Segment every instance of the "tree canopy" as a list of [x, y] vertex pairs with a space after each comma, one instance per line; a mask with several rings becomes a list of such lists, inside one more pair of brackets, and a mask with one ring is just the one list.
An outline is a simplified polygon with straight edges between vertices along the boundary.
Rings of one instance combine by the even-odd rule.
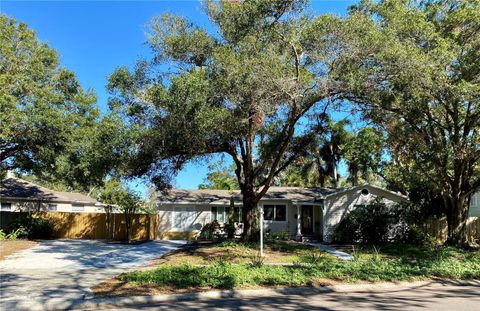
[[[138, 135], [130, 167], [133, 175], [150, 174], [159, 187], [168, 185], [171, 173], [179, 170], [189, 161], [219, 153], [230, 156], [235, 166], [235, 173], [243, 198], [245, 234], [249, 238], [253, 233], [256, 204], [267, 191], [274, 177], [290, 164], [314, 138], [314, 133], [318, 133], [317, 122], [305, 122], [309, 119], [316, 119], [324, 111], [325, 99], [334, 96], [334, 85], [330, 84], [327, 73], [331, 64], [329, 56], [332, 52], [323, 42], [321, 28], [312, 28], [310, 16], [304, 12], [305, 1], [279, 1], [263, 0], [238, 2], [224, 1], [206, 1], [205, 10], [217, 32], [211, 33], [179, 16], [167, 14], [154, 18], [151, 23], [149, 41], [154, 53], [152, 61], [140, 60], [133, 70], [123, 67], [117, 69], [109, 78], [109, 87], [112, 92], [111, 106], [123, 112]], [[321, 24], [329, 24], [332, 18], [324, 15]]]
[[221, 160], [209, 166], [209, 171], [203, 183], [198, 186], [199, 189], [211, 189], [234, 190], [239, 189], [238, 182], [234, 172], [234, 168], [222, 166], [223, 162]]
[[480, 2], [476, 0], [456, 1], [422, 1], [383, 0], [379, 2], [363, 1], [351, 9], [348, 18], [341, 20], [335, 33], [331, 38], [333, 45], [337, 46], [340, 52], [336, 61], [338, 65], [332, 74], [344, 90], [344, 97], [358, 104], [366, 116], [382, 127], [388, 134], [388, 141], [394, 163], [404, 177], [419, 181], [442, 194], [447, 210], [449, 241], [453, 243], [465, 243], [466, 235], [465, 228], [469, 206], [468, 201], [471, 194], [480, 189]]
[[84, 91], [72, 72], [60, 66], [58, 54], [45, 43], [39, 42], [34, 31], [28, 28], [25, 23], [18, 23], [13, 19], [0, 14], [0, 169], [15, 169], [34, 174], [40, 179], [62, 182], [70, 189], [85, 190], [103, 180], [104, 176], [109, 172], [118, 158], [120, 144], [116, 142], [114, 137], [118, 137], [121, 121], [114, 116], [102, 117], [96, 105], [96, 97], [93, 91]]

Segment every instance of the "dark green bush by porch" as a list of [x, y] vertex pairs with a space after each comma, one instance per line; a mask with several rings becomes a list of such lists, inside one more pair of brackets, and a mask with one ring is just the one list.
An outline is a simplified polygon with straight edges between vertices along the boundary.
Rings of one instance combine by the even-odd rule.
[[420, 209], [417, 205], [407, 202], [393, 206], [387, 206], [379, 201], [372, 204], [366, 205], [358, 207], [349, 213], [335, 226], [332, 238], [334, 242], [341, 243], [380, 244], [385, 243], [403, 243], [429, 246], [435, 244], [435, 239], [420, 229], [419, 225], [425, 218], [419, 213]]

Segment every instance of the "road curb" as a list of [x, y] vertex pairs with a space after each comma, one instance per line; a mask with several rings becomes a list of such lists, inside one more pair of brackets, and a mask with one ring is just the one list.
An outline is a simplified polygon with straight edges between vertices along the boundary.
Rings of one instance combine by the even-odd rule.
[[394, 290], [396, 291], [409, 289], [413, 289], [427, 285], [435, 285], [439, 286], [452, 284], [459, 285], [480, 286], [480, 280], [468, 281], [432, 280], [426, 281], [405, 282], [385, 283], [351, 284], [344, 284], [313, 287], [299, 287], [267, 289], [225, 290], [176, 294], [172, 294], [145, 296], [137, 296], [102, 298], [88, 298], [84, 300], [78, 300], [69, 305], [69, 309], [100, 309], [108, 307], [114, 307], [134, 305], [143, 305], [167, 302], [235, 298], [268, 297], [277, 297], [285, 295], [310, 295], [333, 292], [341, 292], [345, 293], [363, 291]]

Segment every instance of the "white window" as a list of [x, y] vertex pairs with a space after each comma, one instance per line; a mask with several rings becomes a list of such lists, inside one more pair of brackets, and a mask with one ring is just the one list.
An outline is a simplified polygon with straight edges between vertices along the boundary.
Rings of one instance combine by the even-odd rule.
[[243, 221], [242, 218], [242, 211], [241, 207], [234, 207], [234, 214], [230, 216], [230, 206], [212, 206], [211, 209], [211, 221], [217, 220], [220, 223], [224, 223], [229, 221], [229, 217], [231, 216], [235, 218], [235, 222], [241, 223]]
[[197, 217], [197, 213], [194, 207], [176, 207], [173, 212], [172, 218], [173, 229], [184, 232], [191, 231], [194, 229], [194, 225]]
[[225, 206], [212, 206], [212, 215], [211, 220], [213, 221], [215, 220], [219, 222], [220, 223], [224, 223], [226, 218], [227, 220], [228, 218], [228, 214], [226, 210]]
[[469, 216], [472, 217], [480, 217], [480, 192], [476, 192], [470, 199], [470, 203]]
[[47, 209], [49, 211], [57, 211], [57, 204], [48, 204]]
[[85, 210], [84, 205], [82, 204], [72, 204], [72, 211], [77, 212], [81, 212]]
[[11, 203], [1, 202], [0, 205], [0, 210], [3, 211], [11, 211]]
[[282, 222], [286, 221], [286, 206], [284, 205], [265, 205], [263, 206], [264, 214], [264, 220], [271, 221], [275, 221]]

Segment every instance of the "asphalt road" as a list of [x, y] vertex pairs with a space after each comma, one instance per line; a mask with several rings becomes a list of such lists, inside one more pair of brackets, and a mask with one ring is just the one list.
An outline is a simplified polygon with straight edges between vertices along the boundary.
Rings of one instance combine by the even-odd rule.
[[196, 301], [173, 302], [122, 307], [101, 308], [105, 310], [228, 310], [340, 310], [399, 310], [403, 311], [412, 310], [439, 310], [452, 311], [463, 310], [467, 311], [471, 310], [480, 311], [480, 281], [475, 281], [468, 285], [459, 285], [454, 282], [440, 283], [433, 282], [429, 284], [414, 286], [402, 286], [369, 290], [355, 289], [347, 291], [334, 291], [309, 295], [286, 295], [275, 297], [262, 297], [219, 299]]

